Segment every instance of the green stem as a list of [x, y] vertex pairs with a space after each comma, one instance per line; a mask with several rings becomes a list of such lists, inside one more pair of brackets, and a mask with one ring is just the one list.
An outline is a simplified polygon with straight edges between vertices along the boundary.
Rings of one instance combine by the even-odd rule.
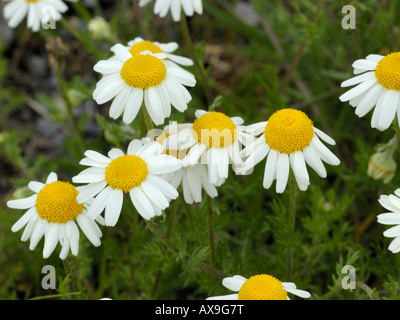
[[85, 20], [86, 23], [90, 21], [92, 18], [92, 16], [90, 12], [79, 2], [71, 2], [71, 3], [75, 10], [82, 19]]
[[395, 130], [396, 134], [397, 146], [399, 159], [400, 161], [400, 125], [397, 119], [396, 118], [395, 125]]
[[79, 292], [69, 292], [71, 293], [55, 294], [51, 295], [41, 296], [34, 297], [28, 300], [43, 300], [47, 299], [60, 298], [70, 296], [74, 296], [82, 294]]
[[64, 27], [66, 29], [82, 44], [86, 51], [92, 54], [98, 59], [103, 59], [103, 55], [96, 45], [94, 45], [94, 42], [89, 39], [85, 39], [85, 37], [77, 30], [64, 18], [63, 17], [60, 21], [61, 23]]
[[144, 119], [144, 124], [145, 122], [146, 127], [151, 139], [154, 140], [155, 136], [154, 129], [154, 125], [152, 120], [144, 104], [143, 104], [141, 108], [142, 110], [142, 119]]
[[[166, 234], [165, 236], [169, 241], [172, 230], [173, 223], [175, 218], [177, 207], [177, 201], [173, 201], [170, 211], [168, 224]], [[158, 289], [162, 274], [162, 267], [164, 262], [160, 261], [158, 265], [158, 269], [154, 283], [153, 289], [152, 292], [154, 298]]]
[[293, 261], [293, 249], [294, 235], [295, 225], [296, 211], [296, 207], [297, 187], [296, 180], [292, 171], [290, 171], [289, 178], [289, 231], [288, 240], [287, 263], [287, 272], [286, 281], [291, 281], [292, 277]]
[[[170, 242], [168, 238], [161, 233], [151, 220], [145, 220], [144, 218], [144, 220], [148, 227], [151, 232], [168, 248], [173, 251], [177, 254], [180, 255], [181, 253], [180, 249]], [[199, 265], [199, 266], [211, 274], [222, 279], [227, 277], [227, 275], [203, 262], [202, 261]], [[192, 258], [188, 255], [183, 255], [183, 258], [188, 261]]]
[[200, 75], [203, 85], [208, 105], [210, 107], [213, 101], [213, 97], [212, 90], [209, 84], [206, 72], [203, 64], [199, 60], [197, 53], [190, 34], [185, 14], [182, 14], [180, 24], [182, 34], [190, 51], [194, 64], [198, 71]]
[[207, 197], [207, 203], [208, 223], [209, 237], [210, 255], [211, 265], [214, 266], [215, 264], [215, 254], [214, 235], [214, 230], [213, 211], [213, 203], [212, 199], [208, 194]]
[[71, 269], [71, 265], [69, 259], [70, 258], [65, 258], [67, 259], [62, 260], [64, 269], [66, 274], [66, 276], [68, 280], [68, 285], [71, 292], [75, 292], [74, 278]]
[[85, 143], [84, 135], [74, 114], [73, 113], [73, 108], [67, 94], [67, 89], [62, 77], [60, 70], [60, 68], [58, 68], [55, 72], [61, 92], [62, 96], [64, 100], [68, 115], [71, 125], [71, 129], [77, 140], [79, 148], [80, 153], [83, 153], [87, 148], [86, 141]]

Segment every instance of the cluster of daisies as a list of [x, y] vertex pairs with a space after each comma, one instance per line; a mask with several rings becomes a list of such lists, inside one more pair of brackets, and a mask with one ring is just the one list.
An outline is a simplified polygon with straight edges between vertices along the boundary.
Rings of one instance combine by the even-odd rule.
[[[59, 181], [56, 173], [50, 173], [45, 182], [31, 181], [27, 187], [35, 194], [27, 198], [7, 201], [8, 208], [27, 210], [11, 229], [15, 232], [24, 228], [21, 241], [30, 241], [29, 249], [33, 250], [44, 236], [43, 258], [49, 257], [59, 243], [61, 247], [59, 257], [64, 260], [70, 253], [77, 256], [79, 248], [80, 229], [94, 246], [100, 246], [102, 234], [100, 226], [116, 226], [121, 213], [124, 198], [128, 197], [140, 215], [146, 220], [159, 216], [179, 194], [180, 187], [185, 201], [190, 204], [202, 202], [203, 189], [211, 199], [218, 196], [217, 188], [225, 182], [231, 169], [237, 175], [250, 175], [255, 166], [265, 159], [263, 186], [267, 190], [275, 183], [275, 193], [284, 193], [291, 171], [300, 190], [305, 191], [311, 183], [307, 166], [311, 168], [322, 178], [328, 177], [325, 164], [336, 166], [341, 162], [326, 145], [335, 145], [335, 140], [314, 126], [312, 120], [301, 110], [286, 108], [275, 112], [265, 121], [248, 125], [238, 116], [229, 116], [221, 112], [196, 110], [194, 123], [171, 123], [158, 130], [151, 130], [145, 138], [132, 140], [125, 151], [114, 147], [105, 155], [93, 150], [87, 150], [79, 164], [88, 167], [72, 178], [72, 183]], [[113, 56], [96, 64], [93, 69], [102, 75], [93, 93], [93, 99], [99, 104], [110, 103], [109, 116], [113, 119], [121, 118], [127, 125], [134, 121], [140, 110], [157, 126], [164, 125], [173, 108], [180, 112], [184, 112], [192, 98], [187, 88], [196, 86], [195, 76], [183, 67], [194, 65], [191, 59], [174, 54], [178, 47], [177, 42], [163, 43], [147, 41], [139, 37], [125, 44], [116, 44], [111, 49]], [[353, 63], [355, 77], [342, 83], [343, 87], [357, 85], [340, 97], [340, 101], [350, 101], [358, 116], [363, 116], [375, 107], [371, 125], [380, 130], [388, 129], [396, 114], [400, 115], [400, 56], [395, 53], [386, 56], [372, 55]], [[297, 289], [293, 282], [281, 282], [271, 275], [261, 274], [247, 278], [237, 275], [223, 279], [222, 285], [237, 293], [225, 296], [212, 297], [209, 299], [285, 299], [291, 293], [304, 298], [311, 297], [308, 292]], [[54, 5], [58, 20], [68, 7], [60, 0], [13, 0], [3, 8], [10, 27], [16, 27], [26, 15], [28, 27], [35, 31], [39, 30], [43, 6]], [[390, 212], [378, 216], [379, 223], [397, 225], [386, 231], [385, 236], [396, 238], [388, 248], [394, 252], [400, 252], [400, 188], [395, 195], [382, 196], [379, 202]], [[185, 15], [202, 14], [202, 0], [155, 0], [154, 13], [163, 18], [170, 10], [174, 21], [180, 21], [182, 10]], [[139, 0], [140, 7], [149, 4], [152, 0]]]

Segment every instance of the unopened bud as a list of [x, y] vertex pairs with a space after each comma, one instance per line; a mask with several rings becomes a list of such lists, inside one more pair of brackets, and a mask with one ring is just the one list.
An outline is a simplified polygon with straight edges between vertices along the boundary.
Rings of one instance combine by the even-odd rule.
[[391, 148], [386, 149], [388, 150], [380, 151], [379, 150], [374, 154], [372, 155], [369, 161], [367, 173], [369, 176], [376, 180], [382, 179], [385, 184], [389, 182], [393, 177], [396, 171], [397, 165], [392, 156], [393, 152]]
[[90, 20], [88, 24], [88, 28], [90, 32], [92, 37], [96, 40], [109, 40], [113, 38], [113, 37], [109, 23], [106, 21], [101, 17], [96, 17], [91, 20]]

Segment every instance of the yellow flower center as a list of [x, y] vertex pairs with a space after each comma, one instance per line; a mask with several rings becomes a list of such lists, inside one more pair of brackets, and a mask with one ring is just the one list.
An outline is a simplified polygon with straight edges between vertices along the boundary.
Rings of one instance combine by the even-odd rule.
[[160, 47], [150, 41], [140, 41], [142, 42], [138, 42], [131, 47], [130, 50], [129, 50], [132, 55], [137, 54], [139, 54], [144, 51], [149, 51], [155, 54], [156, 53], [163, 53], [164, 51], [160, 49]]
[[56, 181], [44, 186], [38, 194], [36, 202], [36, 209], [40, 217], [48, 222], [65, 224], [69, 221], [73, 220], [82, 212], [84, 205], [78, 203], [76, 199], [78, 192], [74, 186], [68, 182]]
[[282, 282], [270, 275], [262, 274], [260, 275], [256, 275], [251, 277], [244, 283], [239, 291], [238, 296], [238, 300], [287, 300], [287, 292], [283, 288]]
[[236, 139], [236, 126], [230, 118], [224, 114], [219, 112], [211, 112], [205, 114], [199, 118], [194, 121], [193, 126], [193, 135], [198, 142], [206, 145], [210, 148], [223, 148], [228, 147], [233, 144]]
[[28, 3], [34, 3], [40, 1], [38, 0], [24, 0]]
[[271, 148], [280, 152], [288, 154], [305, 149], [309, 144], [314, 135], [313, 124], [312, 122], [304, 112], [294, 109], [283, 109], [274, 113], [269, 119], [264, 132], [264, 136], [267, 143]]
[[397, 53], [392, 53], [387, 55], [378, 62], [375, 72], [376, 77], [379, 83], [386, 89], [400, 91], [400, 52], [395, 52]]
[[147, 165], [140, 157], [132, 155], [125, 155], [117, 158], [112, 161], [107, 167], [105, 173], [105, 177], [107, 182], [109, 186], [115, 189], [119, 189], [126, 193], [130, 191], [131, 189], [140, 185], [146, 178], [148, 174], [148, 169]]
[[127, 85], [138, 88], [144, 89], [158, 85], [165, 79], [167, 70], [164, 64], [161, 60], [156, 57], [149, 54], [137, 54], [135, 53], [132, 58], [127, 60], [122, 67], [120, 74], [122, 78], [126, 83]]

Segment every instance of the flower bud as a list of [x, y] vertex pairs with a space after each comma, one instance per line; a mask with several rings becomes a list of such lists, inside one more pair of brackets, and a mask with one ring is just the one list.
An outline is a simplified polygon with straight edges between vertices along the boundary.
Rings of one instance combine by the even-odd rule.
[[396, 171], [397, 165], [393, 158], [393, 153], [396, 148], [390, 141], [389, 143], [382, 147], [378, 148], [377, 152], [371, 156], [370, 161], [369, 159], [367, 174], [371, 177], [376, 180], [382, 179], [385, 184], [389, 182], [393, 177]]

